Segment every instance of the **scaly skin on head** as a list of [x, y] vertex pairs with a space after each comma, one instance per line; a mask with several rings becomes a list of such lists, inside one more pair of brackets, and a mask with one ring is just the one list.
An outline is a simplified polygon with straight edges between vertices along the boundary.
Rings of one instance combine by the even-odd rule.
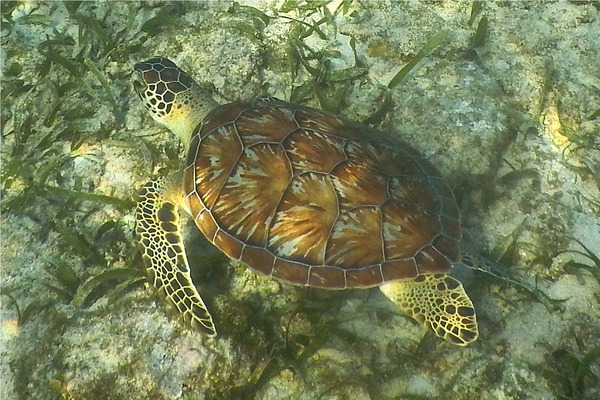
[[159, 57], [135, 64], [133, 75], [134, 86], [140, 98], [155, 120], [169, 129], [180, 139], [187, 149], [193, 131], [211, 110], [218, 106], [207, 89], [202, 88], [188, 75], [167, 58]]

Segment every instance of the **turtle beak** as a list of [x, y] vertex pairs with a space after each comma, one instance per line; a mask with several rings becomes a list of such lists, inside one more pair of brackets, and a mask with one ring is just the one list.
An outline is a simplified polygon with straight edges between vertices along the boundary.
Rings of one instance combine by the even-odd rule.
[[137, 63], [132, 72], [132, 76], [131, 77], [134, 88], [136, 92], [142, 101], [144, 101], [144, 97], [143, 99], [142, 94], [144, 92], [148, 85], [147, 84], [143, 78], [142, 72], [137, 68]]

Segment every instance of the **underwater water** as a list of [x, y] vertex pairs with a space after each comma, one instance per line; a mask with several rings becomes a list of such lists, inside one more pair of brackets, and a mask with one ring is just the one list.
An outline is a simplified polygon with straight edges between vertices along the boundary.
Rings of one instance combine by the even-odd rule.
[[[438, 398], [451, 399], [594, 399], [600, 397], [600, 106], [600, 7], [597, 2], [468, 2], [335, 1], [328, 3], [265, 0], [230, 2], [2, 2], [2, 48], [1, 239], [0, 398], [7, 399], [393, 399]], [[251, 99], [265, 94], [337, 113], [408, 141], [438, 168], [456, 194], [466, 238], [515, 280], [511, 282], [476, 271], [458, 274], [476, 308], [480, 332], [478, 340], [463, 348], [443, 341], [404, 315], [378, 289], [335, 291], [290, 286], [256, 274], [217, 252], [190, 223], [186, 225], [186, 244], [193, 277], [212, 313], [220, 335], [213, 339], [189, 329], [148, 282], [134, 234], [136, 192], [149, 179], [174, 173], [183, 165], [183, 147], [171, 134], [151, 120], [132, 87], [132, 64], [158, 55], [173, 59], [200, 82], [212, 85], [219, 103]]]

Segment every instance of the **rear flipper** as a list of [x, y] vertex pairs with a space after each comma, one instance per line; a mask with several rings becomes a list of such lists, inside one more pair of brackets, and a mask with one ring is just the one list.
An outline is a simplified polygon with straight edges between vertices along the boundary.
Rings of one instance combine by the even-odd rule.
[[[188, 323], [196, 329], [210, 336], [216, 336], [216, 331], [212, 318], [191, 279], [190, 270], [186, 256], [181, 234], [177, 201], [171, 201], [170, 190], [182, 190], [175, 186], [165, 177], [148, 183], [140, 190], [136, 212], [136, 232], [143, 249], [142, 258], [155, 287], [165, 294], [167, 298], [177, 309]], [[172, 193], [178, 197], [183, 197], [179, 194]]]
[[391, 282], [380, 286], [381, 291], [400, 308], [420, 323], [431, 328], [436, 335], [457, 345], [464, 346], [476, 340], [479, 336], [474, 306], [464, 290], [462, 284], [457, 280], [447, 275], [441, 274], [423, 274], [414, 279]]

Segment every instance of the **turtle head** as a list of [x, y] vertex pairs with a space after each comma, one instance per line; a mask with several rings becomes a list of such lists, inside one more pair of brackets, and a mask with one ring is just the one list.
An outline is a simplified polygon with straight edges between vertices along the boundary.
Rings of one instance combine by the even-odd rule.
[[217, 104], [213, 99], [209, 91], [201, 88], [193, 79], [169, 59], [162, 57], [157, 57], [146, 61], [135, 64], [133, 74], [133, 85], [140, 98], [154, 119], [175, 133], [187, 148], [192, 133], [196, 127]]

